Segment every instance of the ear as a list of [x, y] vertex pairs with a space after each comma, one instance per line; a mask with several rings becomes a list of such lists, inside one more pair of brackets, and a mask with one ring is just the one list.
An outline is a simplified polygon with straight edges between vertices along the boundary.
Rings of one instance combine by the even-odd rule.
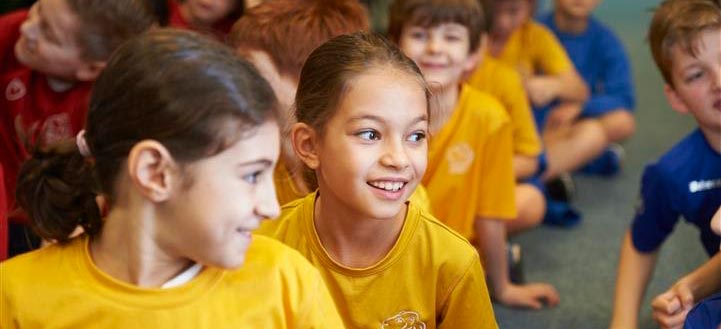
[[664, 88], [664, 93], [671, 107], [677, 112], [681, 114], [688, 114], [689, 110], [684, 101], [680, 97], [673, 87], [665, 83]]
[[480, 62], [480, 61], [482, 54], [481, 52], [482, 48], [479, 43], [479, 45], [476, 50], [472, 51], [474, 52], [469, 53], [469, 55], [466, 59], [463, 67], [464, 71], [464, 72], [469, 73], [473, 71], [477, 66]]
[[106, 61], [87, 61], [77, 72], [76, 70], [75, 76], [78, 81], [94, 81], [100, 74], [105, 67], [106, 67], [107, 63]]
[[133, 184], [144, 197], [154, 202], [162, 202], [167, 200], [171, 194], [175, 180], [174, 174], [178, 169], [176, 164], [169, 152], [163, 145], [156, 141], [152, 140], [143, 140], [132, 147], [127, 160], [128, 171]]
[[305, 123], [295, 123], [291, 128], [290, 136], [293, 149], [300, 160], [308, 167], [314, 170], [318, 168], [320, 164], [318, 153], [319, 141], [318, 135], [314, 129]]

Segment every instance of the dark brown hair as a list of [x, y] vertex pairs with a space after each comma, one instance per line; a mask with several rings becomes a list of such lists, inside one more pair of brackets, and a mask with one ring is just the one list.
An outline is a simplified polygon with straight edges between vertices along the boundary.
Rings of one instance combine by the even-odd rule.
[[145, 31], [158, 21], [151, 4], [146, 0], [67, 0], [68, 5], [77, 16], [79, 21], [79, 33], [75, 36], [83, 52], [83, 58], [91, 60], [105, 60], [109, 58], [111, 53], [121, 44], [127, 40]]
[[255, 127], [269, 120], [277, 120], [276, 102], [272, 89], [250, 64], [234, 55], [232, 49], [194, 32], [162, 29], [148, 33], [121, 46], [111, 58], [107, 67], [97, 80], [92, 92], [85, 136], [92, 157], [91, 161], [80, 155], [74, 141], [54, 146], [47, 150], [37, 150], [21, 169], [17, 190], [17, 202], [27, 211], [38, 234], [44, 238], [65, 241], [77, 224], [83, 226], [89, 235], [97, 234], [103, 225], [95, 202], [95, 195], [102, 194], [111, 205], [115, 197], [115, 183], [130, 149], [141, 140], [155, 140], [164, 145], [179, 164], [188, 163], [220, 152], [238, 140], [254, 133]]
[[[392, 69], [415, 78], [419, 85], [424, 90], [426, 97], [426, 109], [430, 120], [430, 108], [431, 92], [420, 70], [414, 62], [403, 54], [401, 50], [379, 34], [366, 32], [357, 32], [336, 37], [323, 44], [311, 53], [302, 68], [295, 100], [295, 115], [297, 122], [308, 124], [320, 135], [324, 134], [326, 123], [335, 113], [344, 95], [355, 77], [374, 69]], [[317, 188], [317, 180], [313, 171], [307, 169], [302, 175], [311, 190]]]
[[666, 0], [656, 9], [648, 31], [648, 38], [653, 58], [664, 79], [669, 85], [673, 86], [671, 74], [672, 65], [671, 58], [671, 49], [679, 44], [687, 53], [696, 56], [698, 37], [700, 33], [710, 29], [721, 29], [721, 5], [718, 0]]
[[411, 25], [416, 25], [426, 27], [430, 27], [445, 23], [455, 23], [460, 24], [466, 27], [468, 31], [469, 41], [470, 47], [468, 52], [473, 52], [477, 50], [480, 45], [480, 38], [485, 29], [485, 18], [479, 0], [395, 0], [390, 7], [388, 33], [390, 39], [397, 43], [399, 42], [404, 27]]
[[263, 51], [267, 53], [279, 73], [297, 80], [304, 62], [312, 50], [331, 38], [339, 35], [370, 29], [366, 9], [356, 0], [275, 0], [265, 2], [249, 9], [245, 13], [232, 28], [229, 38], [230, 45], [241, 52], [255, 50]]

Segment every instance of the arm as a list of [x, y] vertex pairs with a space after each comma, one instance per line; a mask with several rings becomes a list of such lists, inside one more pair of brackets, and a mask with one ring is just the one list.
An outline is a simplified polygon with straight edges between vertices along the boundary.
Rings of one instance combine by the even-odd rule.
[[515, 154], [513, 157], [513, 167], [516, 180], [527, 178], [533, 175], [537, 171], [538, 167], [538, 156], [530, 156], [519, 154]]
[[631, 110], [635, 107], [635, 102], [634, 87], [631, 72], [631, 66], [622, 44], [611, 31], [606, 30], [600, 43], [597, 50], [604, 52], [600, 55], [602, 68], [599, 78], [602, 89], [594, 94], [585, 105], [583, 113], [588, 116], [598, 116], [611, 111], [624, 109]]
[[688, 313], [696, 303], [716, 292], [721, 290], [721, 254], [718, 253], [704, 264], [692, 272], [678, 280], [670, 289], [654, 298], [652, 305], [654, 318], [661, 328], [682, 328]]
[[474, 229], [477, 237], [479, 252], [485, 258], [485, 268], [488, 276], [491, 295], [501, 303], [509, 306], [536, 309], [541, 309], [545, 303], [551, 306], [557, 305], [560, 299], [556, 290], [550, 285], [543, 283], [534, 283], [523, 285], [516, 285], [510, 282], [508, 271], [508, 263], [506, 249], [506, 242], [505, 221], [477, 218], [474, 224]]
[[657, 252], [647, 253], [638, 252], [633, 245], [630, 232], [627, 232], [623, 241], [617, 274], [611, 328], [637, 328], [638, 324], [638, 315], [643, 296], [657, 260]]

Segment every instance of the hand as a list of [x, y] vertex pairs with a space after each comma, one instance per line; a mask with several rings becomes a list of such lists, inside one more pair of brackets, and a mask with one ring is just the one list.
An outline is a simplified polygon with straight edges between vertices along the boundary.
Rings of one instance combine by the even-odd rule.
[[552, 77], [536, 76], [532, 76], [524, 80], [527, 93], [532, 104], [537, 107], [541, 107], [548, 104], [558, 96], [557, 87], [557, 81]]
[[576, 119], [580, 114], [582, 109], [580, 104], [574, 103], [570, 103], [566, 102], [559, 105], [552, 109], [548, 116], [546, 120], [546, 131], [559, 130], [567, 128], [571, 126]]
[[655, 297], [652, 302], [653, 318], [659, 325], [663, 329], [682, 329], [687, 315], [694, 305], [694, 298], [689, 286], [681, 281], [680, 281], [667, 291]]
[[561, 301], [557, 291], [550, 285], [543, 283], [529, 283], [531, 284], [520, 285], [510, 284], [495, 298], [501, 303], [508, 306], [534, 309], [535, 310], [539, 310], [543, 308], [544, 304], [551, 307], [555, 306]]

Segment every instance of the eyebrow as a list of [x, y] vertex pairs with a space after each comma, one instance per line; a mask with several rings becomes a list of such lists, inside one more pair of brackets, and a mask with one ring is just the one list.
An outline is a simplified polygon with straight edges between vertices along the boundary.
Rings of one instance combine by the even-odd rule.
[[272, 166], [274, 162], [268, 159], [260, 159], [256, 160], [245, 162], [240, 163], [236, 166], [241, 167], [256, 165], [261, 165], [267, 167], [268, 167]]
[[[383, 123], [385, 120], [384, 121], [381, 117], [374, 115], [360, 115], [362, 116], [352, 117], [346, 121], [350, 123], [358, 121], [367, 120], [375, 121], [379, 123]], [[423, 115], [417, 117], [408, 125], [410, 126], [414, 125], [420, 122], [427, 121], [428, 121], [427, 115], [423, 113]]]

